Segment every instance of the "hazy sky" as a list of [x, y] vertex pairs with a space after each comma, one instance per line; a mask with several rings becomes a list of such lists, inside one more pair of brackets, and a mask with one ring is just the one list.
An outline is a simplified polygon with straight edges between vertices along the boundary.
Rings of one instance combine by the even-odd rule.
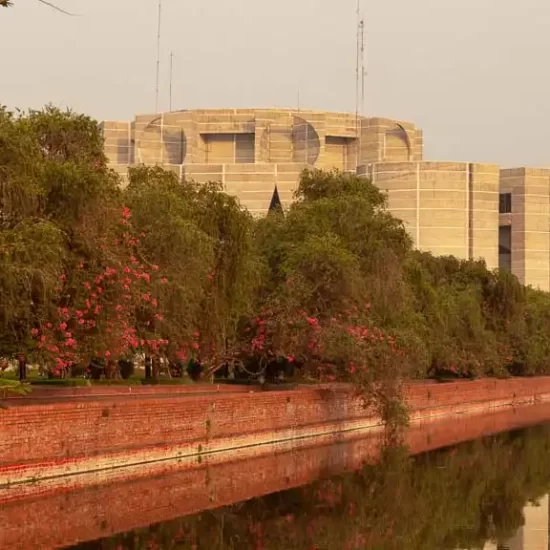
[[[366, 19], [368, 76], [365, 113], [415, 122], [425, 131], [425, 155], [428, 159], [496, 162], [508, 166], [521, 165], [550, 166], [550, 2], [543, 0], [362, 0]], [[168, 110], [168, 55], [174, 51], [174, 108], [221, 107], [296, 107], [299, 89], [301, 108], [355, 111], [355, 0], [163, 0], [161, 108]], [[135, 113], [154, 112], [156, 48], [157, 0], [56, 0], [59, 6], [83, 15], [72, 18], [56, 12], [33, 0], [15, 0], [16, 8], [0, 9], [0, 102], [11, 107], [39, 107], [49, 102], [85, 112], [99, 119], [130, 119]]]

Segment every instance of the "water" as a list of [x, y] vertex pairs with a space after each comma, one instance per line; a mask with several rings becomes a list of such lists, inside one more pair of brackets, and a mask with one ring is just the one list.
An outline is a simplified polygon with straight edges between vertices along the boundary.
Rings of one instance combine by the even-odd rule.
[[[87, 517], [91, 524], [100, 520], [106, 533], [128, 524], [149, 526], [69, 547], [76, 549], [126, 550], [159, 549], [341, 550], [363, 549], [376, 550], [549, 550], [550, 423], [524, 429], [483, 438], [444, 449], [411, 457], [400, 447], [386, 450], [376, 464], [365, 465], [361, 470], [333, 476], [319, 472], [308, 484], [249, 499], [250, 481], [261, 469], [281, 465], [288, 457], [269, 457], [270, 462], [252, 461], [233, 464], [214, 486], [207, 472], [186, 473], [187, 480], [160, 478], [117, 489], [119, 500], [112, 502], [111, 512], [101, 520], [90, 511]], [[280, 469], [267, 472], [261, 492], [270, 493], [270, 475], [281, 477]], [[308, 456], [296, 453], [293, 468], [304, 471]], [[174, 494], [174, 483], [178, 483], [189, 496]], [[154, 504], [159, 494], [167, 496], [163, 507]], [[236, 502], [240, 494], [243, 501], [216, 508], [219, 502]], [[296, 482], [289, 474], [285, 480], [289, 487]], [[183, 507], [192, 513], [176, 516]], [[141, 507], [136, 508], [135, 497]]]

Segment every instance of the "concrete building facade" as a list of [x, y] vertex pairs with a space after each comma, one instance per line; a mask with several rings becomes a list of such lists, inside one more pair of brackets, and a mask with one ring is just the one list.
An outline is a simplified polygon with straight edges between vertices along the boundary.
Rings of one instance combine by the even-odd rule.
[[518, 168], [501, 170], [499, 231], [500, 267], [511, 269], [521, 282], [546, 290], [550, 290], [550, 169]]
[[175, 172], [180, 178], [199, 182], [220, 181], [225, 191], [238, 197], [243, 205], [255, 215], [267, 213], [276, 189], [283, 208], [290, 206], [302, 171], [306, 168], [335, 169], [369, 177], [381, 189], [387, 193], [390, 211], [404, 222], [417, 248], [440, 255], [453, 255], [462, 259], [484, 259], [490, 269], [500, 267], [512, 270], [522, 283], [550, 291], [550, 170], [528, 169], [501, 170], [497, 165], [468, 163], [426, 161], [423, 156], [423, 133], [415, 124], [384, 118], [365, 118], [346, 113], [284, 109], [211, 109], [140, 115], [130, 122], [106, 121], [102, 123], [106, 153], [112, 167], [124, 177], [129, 167], [136, 164], [159, 165]]
[[102, 123], [105, 140], [105, 150], [113, 168], [124, 174], [128, 166], [135, 164], [160, 165], [176, 171], [181, 177], [199, 182], [220, 181], [227, 192], [235, 194], [252, 213], [260, 215], [266, 213], [276, 186], [283, 206], [288, 206], [292, 201], [301, 172], [308, 167], [354, 172], [359, 165], [372, 162], [421, 160], [423, 147], [422, 132], [413, 125], [380, 118], [367, 119], [348, 114], [311, 111], [254, 109], [218, 110], [173, 111], [158, 115], [139, 115], [131, 122], [107, 121]]
[[359, 167], [357, 173], [366, 175], [381, 189], [387, 192], [390, 211], [404, 222], [410, 233], [417, 248], [441, 255], [453, 255], [462, 259], [484, 258], [490, 269], [498, 267], [498, 222], [499, 166], [467, 163], [437, 162], [420, 161], [416, 162], [381, 162]]

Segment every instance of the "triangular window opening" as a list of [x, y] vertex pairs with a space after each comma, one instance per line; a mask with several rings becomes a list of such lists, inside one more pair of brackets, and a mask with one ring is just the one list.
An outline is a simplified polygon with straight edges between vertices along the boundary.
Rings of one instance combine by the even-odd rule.
[[278, 213], [283, 213], [283, 208], [280, 199], [277, 186], [275, 186], [272, 198], [269, 207], [268, 212], [271, 213], [280, 212]]

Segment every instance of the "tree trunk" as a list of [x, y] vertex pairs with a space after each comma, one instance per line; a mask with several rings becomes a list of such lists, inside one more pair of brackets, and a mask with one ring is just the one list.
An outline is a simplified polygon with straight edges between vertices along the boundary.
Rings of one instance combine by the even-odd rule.
[[108, 360], [106, 365], [105, 372], [105, 377], [110, 380], [118, 378], [118, 366], [117, 362], [112, 360]]
[[24, 355], [20, 355], [18, 359], [19, 371], [19, 379], [21, 382], [27, 380], [27, 359]]
[[156, 356], [152, 358], [152, 376], [154, 380], [157, 380], [159, 376], [160, 365], [159, 362], [159, 358], [160, 357]]
[[145, 358], [145, 379], [147, 380], [151, 379], [152, 375], [152, 364], [151, 357], [147, 356]]

